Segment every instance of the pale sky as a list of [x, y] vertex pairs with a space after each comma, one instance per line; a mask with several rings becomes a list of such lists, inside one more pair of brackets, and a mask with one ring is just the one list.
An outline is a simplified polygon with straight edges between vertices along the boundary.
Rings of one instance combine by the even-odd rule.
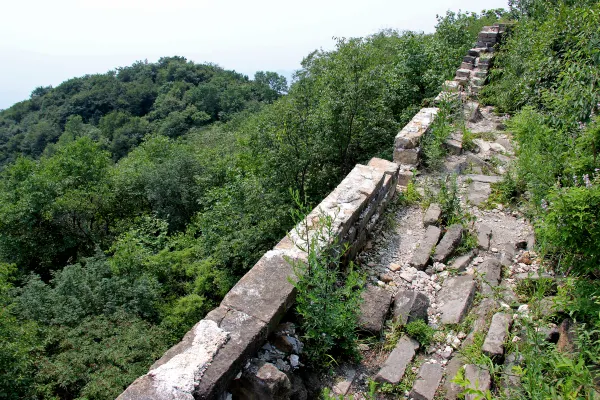
[[258, 70], [271, 70], [287, 75], [299, 68], [302, 58], [315, 49], [329, 49], [333, 47], [333, 37], [352, 37], [368, 35], [387, 28], [433, 32], [437, 14], [445, 14], [446, 10], [480, 11], [484, 5], [487, 9], [507, 7], [507, 0], [308, 0], [295, 1], [275, 0], [171, 0], [167, 1], [153, 0], [0, 0], [0, 109], [7, 108], [15, 102], [27, 99], [33, 89], [39, 86], [57, 85], [72, 77], [105, 72], [119, 66], [129, 65], [138, 60], [157, 61], [159, 57], [178, 55], [197, 62], [212, 62], [251, 76]]

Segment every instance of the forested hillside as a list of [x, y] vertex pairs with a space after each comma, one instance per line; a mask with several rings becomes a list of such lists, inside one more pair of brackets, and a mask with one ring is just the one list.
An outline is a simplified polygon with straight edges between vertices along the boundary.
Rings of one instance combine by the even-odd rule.
[[0, 113], [0, 303], [0, 398], [114, 398], [220, 300], [241, 275], [292, 226], [293, 191], [307, 204], [317, 204], [355, 164], [376, 156], [391, 158], [394, 135], [422, 105], [430, 102], [446, 79], [451, 77], [482, 27], [496, 21], [500, 11], [477, 14], [448, 14], [439, 18], [435, 34], [387, 31], [363, 38], [339, 38], [333, 51], [316, 51], [305, 57], [289, 88], [283, 76], [261, 71], [252, 79], [210, 64], [195, 64], [180, 57], [163, 58], [156, 63], [139, 63], [104, 74], [71, 79], [55, 88], [37, 88], [28, 99]]

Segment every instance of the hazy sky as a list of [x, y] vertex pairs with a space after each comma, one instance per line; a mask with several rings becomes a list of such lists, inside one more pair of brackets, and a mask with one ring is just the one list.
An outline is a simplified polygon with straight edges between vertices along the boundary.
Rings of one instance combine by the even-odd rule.
[[118, 66], [130, 65], [137, 60], [155, 61], [162, 56], [180, 55], [197, 62], [214, 62], [228, 69], [233, 69], [251, 76], [258, 70], [276, 71], [287, 75], [298, 68], [302, 58], [316, 48], [332, 48], [334, 37], [364, 36], [386, 28], [432, 32], [436, 21], [436, 14], [444, 14], [446, 10], [480, 11], [483, 4], [487, 9], [507, 7], [507, 0], [360, 0], [305, 0], [299, 1], [249, 0], [100, 0], [1, 0], [0, 8], [0, 110], [27, 98], [35, 87], [59, 84], [69, 78], [91, 73], [103, 73]]

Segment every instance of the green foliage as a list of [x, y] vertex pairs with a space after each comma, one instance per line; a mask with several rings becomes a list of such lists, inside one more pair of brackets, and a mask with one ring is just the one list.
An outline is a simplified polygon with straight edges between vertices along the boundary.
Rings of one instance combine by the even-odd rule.
[[[361, 299], [361, 290], [356, 290], [364, 284], [364, 278], [355, 270], [350, 262], [347, 273], [343, 274], [341, 262], [345, 252], [338, 243], [333, 230], [333, 217], [321, 214], [318, 221], [310, 227], [300, 222], [298, 232], [304, 244], [300, 249], [307, 252], [308, 261], [291, 261], [296, 278], [290, 280], [297, 289], [295, 309], [300, 318], [300, 326], [303, 333], [306, 354], [314, 367], [319, 368], [326, 364], [328, 359], [338, 353], [344, 356], [357, 357], [357, 336], [358, 312]], [[296, 215], [301, 216], [306, 209], [299, 204], [301, 212]]]
[[15, 266], [2, 263], [0, 267], [0, 397], [8, 399], [26, 398], [30, 393], [34, 380], [35, 356], [40, 352], [41, 344], [37, 334], [39, 330], [36, 323], [19, 321], [14, 314], [15, 306], [10, 294], [14, 289], [13, 283], [16, 270]]
[[73, 328], [61, 326], [49, 330], [45, 340], [46, 356], [40, 361], [35, 379], [37, 396], [41, 398], [81, 398], [100, 399], [115, 398], [136, 378], [146, 373], [148, 366], [166, 350], [169, 344], [165, 339], [168, 335], [160, 328], [131, 315], [118, 312], [110, 316], [87, 317]]
[[424, 320], [418, 319], [418, 320], [410, 322], [404, 327], [405, 332], [411, 337], [419, 342], [421, 346], [426, 347], [430, 345], [433, 339], [435, 333], [435, 329], [429, 326]]
[[547, 203], [542, 203], [542, 211], [544, 215], [538, 224], [536, 232], [542, 247], [546, 253], [559, 261], [559, 267], [564, 270], [573, 269], [579, 273], [597, 273], [600, 260], [600, 225], [599, 221], [600, 215], [600, 175], [595, 175], [587, 178], [586, 183], [576, 183], [577, 186], [553, 188], [548, 194]]

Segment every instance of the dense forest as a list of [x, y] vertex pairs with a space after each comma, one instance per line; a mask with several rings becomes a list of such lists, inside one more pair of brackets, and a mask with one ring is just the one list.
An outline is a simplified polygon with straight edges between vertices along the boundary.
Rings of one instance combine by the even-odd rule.
[[481, 28], [496, 21], [501, 11], [479, 13], [449, 13], [438, 18], [435, 34], [387, 30], [364, 38], [338, 38], [334, 51], [317, 50], [305, 57], [290, 86], [283, 77], [271, 72], [257, 72], [253, 79], [212, 64], [196, 64], [181, 57], [162, 58], [156, 63], [139, 62], [104, 74], [71, 79], [56, 87], [37, 87], [29, 98], [0, 113], [0, 398], [108, 399], [116, 396], [217, 303], [242, 274], [292, 226], [293, 190], [308, 206], [318, 203], [356, 163], [378, 156], [390, 159], [393, 137], [421, 105], [428, 104], [456, 69]]

